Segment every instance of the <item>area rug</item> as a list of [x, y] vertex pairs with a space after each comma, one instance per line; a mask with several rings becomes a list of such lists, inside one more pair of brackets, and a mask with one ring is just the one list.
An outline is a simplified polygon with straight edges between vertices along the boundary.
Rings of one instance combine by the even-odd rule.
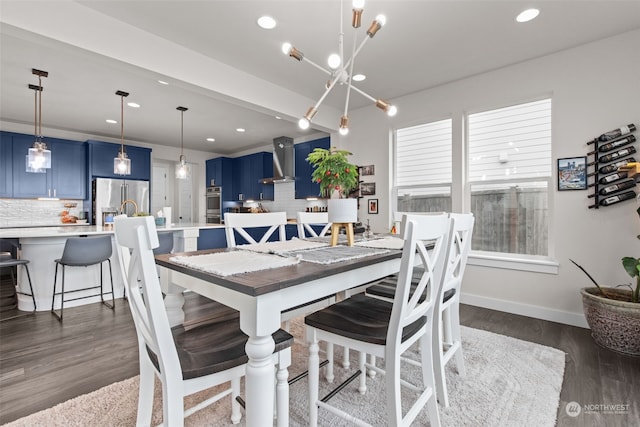
[[[560, 350], [480, 330], [463, 327], [462, 332], [466, 376], [462, 377], [456, 373], [453, 360], [447, 367], [446, 375], [450, 401], [450, 408], [439, 407], [441, 425], [446, 426], [555, 426], [556, 417], [565, 364], [565, 354]], [[10, 423], [7, 427], [62, 426], [89, 426], [114, 427], [135, 426], [138, 382], [138, 376], [105, 387]], [[331, 400], [332, 404], [358, 415], [374, 426], [386, 426], [385, 411], [384, 379], [379, 375], [368, 379], [368, 392], [363, 396], [358, 393], [356, 380]], [[229, 426], [230, 400], [225, 399], [185, 419], [185, 426]], [[306, 378], [293, 384], [290, 390], [290, 426], [307, 426], [307, 382]], [[297, 338], [293, 351], [293, 362], [289, 371], [291, 378], [306, 369], [307, 349], [301, 339]], [[319, 426], [352, 426], [321, 410]], [[160, 385], [156, 382], [156, 395], [152, 425], [160, 424], [162, 417]], [[345, 370], [336, 364], [334, 384], [353, 373], [357, 355], [351, 354], [351, 369]], [[417, 368], [405, 363], [403, 369], [404, 376], [413, 382], [420, 381], [421, 376]], [[190, 406], [214, 393], [215, 389], [189, 397], [185, 406]], [[425, 409], [419, 415], [413, 426], [430, 426]], [[296, 337], [303, 337], [303, 325], [297, 321], [292, 323], [292, 332]], [[321, 377], [321, 397], [331, 388]], [[411, 392], [403, 393], [403, 402], [414, 396]], [[341, 360], [341, 349], [336, 347], [336, 360]], [[378, 366], [383, 367], [384, 363], [379, 361]]]

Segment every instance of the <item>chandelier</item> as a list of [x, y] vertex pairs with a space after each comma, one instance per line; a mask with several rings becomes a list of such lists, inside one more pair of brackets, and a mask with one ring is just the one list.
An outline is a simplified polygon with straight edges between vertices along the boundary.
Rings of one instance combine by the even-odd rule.
[[121, 145], [120, 150], [117, 155], [114, 159], [114, 174], [127, 176], [131, 174], [131, 159], [129, 159], [126, 153], [124, 146], [124, 122], [123, 124], [124, 116], [124, 97], [128, 97], [129, 93], [123, 91], [117, 90], [116, 95], [121, 97]]
[[38, 86], [30, 84], [27, 86], [34, 91], [35, 95], [34, 106], [35, 104], [34, 113], [34, 132], [35, 140], [32, 147], [28, 151], [26, 158], [26, 172], [33, 173], [46, 173], [46, 169], [51, 168], [51, 153], [43, 139], [42, 130], [42, 93], [43, 89], [41, 81], [42, 77], [48, 77], [48, 72], [35, 69], [31, 69], [33, 74], [38, 76]]
[[339, 131], [340, 135], [347, 135], [349, 131], [348, 107], [351, 90], [355, 91], [373, 102], [379, 108], [384, 111], [390, 116], [394, 116], [398, 109], [387, 101], [373, 97], [353, 85], [353, 71], [355, 59], [368, 40], [374, 37], [377, 32], [384, 26], [386, 19], [384, 15], [378, 15], [373, 21], [367, 30], [364, 38], [358, 46], [356, 30], [360, 27], [364, 5], [364, 0], [353, 0], [352, 13], [352, 26], [354, 30], [354, 40], [350, 58], [346, 61], [344, 60], [343, 43], [344, 34], [342, 28], [342, 0], [340, 11], [340, 31], [338, 43], [338, 53], [331, 54], [328, 59], [328, 69], [306, 58], [302, 52], [289, 43], [283, 43], [282, 48], [283, 53], [299, 61], [305, 61], [329, 75], [331, 79], [327, 82], [325, 91], [314, 106], [310, 107], [304, 116], [297, 123], [302, 130], [308, 128], [320, 105], [335, 86], [339, 83], [347, 86], [344, 111], [340, 121]]

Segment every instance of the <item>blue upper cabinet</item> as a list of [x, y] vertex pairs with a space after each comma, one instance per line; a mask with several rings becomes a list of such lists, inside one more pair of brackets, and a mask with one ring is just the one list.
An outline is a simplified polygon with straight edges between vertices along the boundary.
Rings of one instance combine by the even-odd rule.
[[319, 197], [320, 193], [320, 187], [318, 183], [312, 182], [311, 177], [313, 170], [313, 166], [305, 160], [309, 154], [316, 148], [330, 149], [330, 137], [327, 137], [305, 142], [294, 145], [295, 173], [295, 199], [304, 199], [310, 197]]
[[232, 174], [233, 168], [233, 159], [226, 157], [219, 157], [217, 158], [206, 160], [206, 181], [205, 186], [210, 187], [213, 179], [214, 185], [222, 188], [222, 196], [221, 194], [222, 201], [229, 201], [236, 200], [233, 192], [234, 182]]
[[264, 152], [258, 152], [250, 155], [239, 157], [233, 159], [233, 175], [234, 187], [233, 192], [235, 201], [246, 201], [273, 200], [274, 196], [273, 184], [262, 184], [261, 179], [266, 178], [273, 177], [273, 157], [272, 153]]
[[6, 132], [0, 132], [0, 198], [10, 198], [13, 194], [13, 169], [12, 146], [12, 136]]
[[17, 134], [10, 134], [12, 139], [12, 146], [13, 188], [12, 197], [17, 198], [52, 197], [71, 199], [84, 199], [87, 191], [86, 176], [86, 143], [45, 137], [44, 141], [51, 152], [51, 168], [44, 173], [26, 173], [26, 157], [28, 150], [33, 144], [34, 139], [33, 135]]
[[[99, 177], [102, 178], [124, 178], [122, 175], [114, 174], [113, 169], [113, 163], [115, 158], [120, 150], [120, 144], [89, 140], [87, 141], [88, 151], [89, 178]], [[144, 180], [149, 181], [151, 176], [151, 149], [142, 147], [129, 146], [125, 145], [125, 151], [131, 161], [131, 175], [125, 177], [126, 179], [137, 180]]]

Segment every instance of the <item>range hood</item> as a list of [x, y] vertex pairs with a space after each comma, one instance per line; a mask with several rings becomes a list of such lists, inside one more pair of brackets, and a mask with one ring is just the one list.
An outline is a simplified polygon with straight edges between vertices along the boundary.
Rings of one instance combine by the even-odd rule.
[[295, 182], [294, 171], [294, 155], [293, 138], [282, 136], [273, 140], [274, 151], [273, 154], [273, 177], [263, 179], [260, 181], [264, 184], [288, 182]]

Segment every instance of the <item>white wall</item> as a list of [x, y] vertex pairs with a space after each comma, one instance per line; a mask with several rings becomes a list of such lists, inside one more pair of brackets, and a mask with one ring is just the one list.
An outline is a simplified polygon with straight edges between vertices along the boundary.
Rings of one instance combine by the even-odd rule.
[[[390, 193], [391, 133], [394, 128], [451, 117], [458, 123], [464, 114], [550, 96], [552, 100], [553, 151], [554, 171], [556, 158], [586, 155], [590, 149], [585, 143], [604, 132], [629, 123], [640, 125], [640, 57], [632, 52], [637, 52], [640, 45], [640, 30], [624, 34], [431, 89], [392, 100], [399, 108], [398, 116], [386, 121], [375, 107], [364, 108], [350, 113], [351, 134], [344, 138], [332, 134], [332, 141], [354, 153], [352, 160], [359, 165], [374, 164], [377, 194], [371, 198], [379, 198], [380, 215], [366, 214], [366, 203], [361, 204], [360, 218], [370, 218], [373, 231], [389, 231], [391, 206]], [[463, 288], [463, 301], [540, 318], [585, 326], [579, 289], [591, 285], [585, 275], [569, 262], [569, 257], [582, 265], [602, 284], [630, 283], [631, 279], [621, 267], [621, 257], [640, 255], [640, 243], [635, 236], [640, 233], [640, 219], [635, 211], [639, 204], [631, 201], [596, 210], [586, 208], [591, 202], [588, 191], [557, 192], [554, 184], [550, 202], [551, 218], [552, 257], [559, 265], [558, 274], [545, 274], [476, 266], [468, 266]], [[454, 143], [454, 156], [463, 149], [463, 129], [455, 128], [453, 133]], [[454, 168], [454, 181], [463, 179], [464, 166], [456, 164]], [[463, 210], [463, 206], [454, 206], [454, 210]]]

